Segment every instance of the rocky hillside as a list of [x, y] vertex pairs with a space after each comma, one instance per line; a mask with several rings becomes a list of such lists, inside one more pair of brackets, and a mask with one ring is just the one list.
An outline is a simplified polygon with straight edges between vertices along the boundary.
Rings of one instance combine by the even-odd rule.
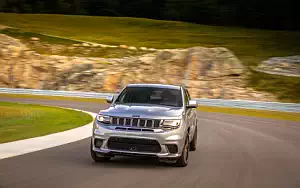
[[235, 99], [244, 99], [255, 100], [274, 101], [275, 97], [270, 94], [256, 91], [250, 88], [245, 88], [246, 71], [242, 64], [231, 51], [225, 48], [213, 48], [195, 47], [187, 49], [161, 50], [156, 52], [134, 57], [120, 58], [100, 58], [50, 55], [41, 55], [29, 49], [18, 40], [4, 35], [0, 35], [0, 63], [2, 68], [0, 70], [0, 87], [32, 88], [39, 89], [88, 91], [105, 92], [115, 92], [124, 86], [129, 83], [148, 83], [181, 84], [186, 85], [189, 89], [193, 97]]

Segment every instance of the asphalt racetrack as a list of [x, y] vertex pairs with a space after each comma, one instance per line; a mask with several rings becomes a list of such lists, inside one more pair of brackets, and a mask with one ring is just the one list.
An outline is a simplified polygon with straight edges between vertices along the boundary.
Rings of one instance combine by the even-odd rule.
[[[270, 188], [300, 188], [300, 123], [250, 117], [198, 112], [199, 123], [198, 130], [198, 147], [196, 151], [190, 153], [189, 164], [186, 168], [181, 168], [160, 164], [156, 160], [121, 157], [117, 157], [107, 163], [96, 163], [91, 159], [89, 151], [90, 140], [86, 139], [76, 142], [28, 154], [0, 160], [0, 188], [36, 188], [55, 188], [66, 187], [75, 188], [79, 187], [92, 188], [151, 188], [155, 187], [172, 188]], [[97, 113], [108, 105], [96, 103], [67, 101], [54, 101], [38, 99], [24, 99], [0, 98], [0, 101], [10, 101], [68, 107]]]

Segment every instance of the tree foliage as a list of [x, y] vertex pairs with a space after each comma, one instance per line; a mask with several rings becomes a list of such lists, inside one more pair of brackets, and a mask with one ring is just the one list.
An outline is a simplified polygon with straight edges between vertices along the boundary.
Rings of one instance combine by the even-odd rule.
[[211, 0], [0, 0], [0, 11], [8, 12], [29, 13], [48, 13], [71, 14], [96, 15], [105, 16], [119, 16], [138, 17], [182, 21], [205, 24], [220, 25], [230, 25], [251, 27], [271, 29], [286, 29], [295, 30], [300, 29], [300, 17], [294, 0]]

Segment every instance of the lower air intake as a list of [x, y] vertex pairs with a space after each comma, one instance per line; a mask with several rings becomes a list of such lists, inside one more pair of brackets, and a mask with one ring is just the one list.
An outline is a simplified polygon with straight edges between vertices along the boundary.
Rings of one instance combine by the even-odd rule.
[[111, 137], [108, 141], [107, 145], [109, 149], [116, 150], [126, 151], [135, 152], [142, 152], [155, 153], [159, 153], [161, 150], [160, 144], [156, 140], [140, 139], [129, 138], [115, 137]]

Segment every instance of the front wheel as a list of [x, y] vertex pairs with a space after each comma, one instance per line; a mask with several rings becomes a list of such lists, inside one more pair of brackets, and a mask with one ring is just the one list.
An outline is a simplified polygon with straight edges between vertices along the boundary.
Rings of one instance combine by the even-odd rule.
[[195, 151], [197, 146], [197, 131], [198, 133], [197, 129], [197, 125], [194, 132], [193, 138], [190, 145], [190, 151]]
[[187, 134], [184, 147], [181, 155], [176, 162], [176, 166], [180, 167], [184, 167], [187, 166], [188, 162], [189, 152], [189, 137]]

